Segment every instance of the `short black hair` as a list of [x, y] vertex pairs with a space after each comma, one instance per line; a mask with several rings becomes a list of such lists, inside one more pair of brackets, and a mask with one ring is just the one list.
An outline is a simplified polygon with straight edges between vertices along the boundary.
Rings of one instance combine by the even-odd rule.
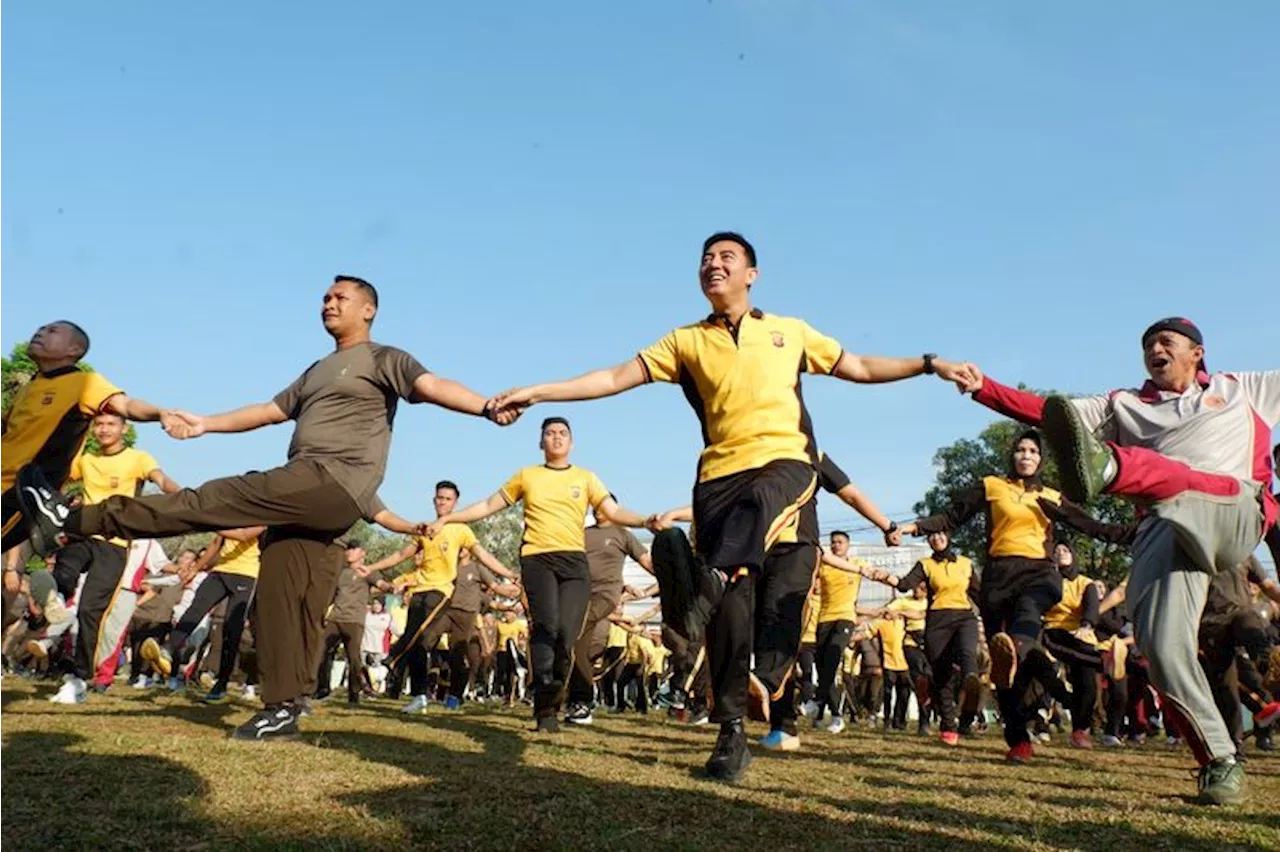
[[455, 497], [460, 496], [460, 490], [456, 484], [449, 480], [442, 480], [436, 483], [435, 490], [445, 489], [449, 489], [453, 491], [455, 495]]
[[572, 428], [566, 418], [558, 416], [545, 418], [542, 424], [539, 432], [545, 432], [547, 428], [553, 425], [564, 425], [572, 434]]
[[82, 346], [83, 350], [80, 357], [83, 358], [88, 353], [90, 346], [90, 338], [87, 332], [78, 324], [72, 321], [63, 319], [65, 320], [57, 320], [58, 324], [62, 324], [70, 327], [76, 339]]
[[746, 254], [751, 267], [757, 267], [757, 257], [755, 249], [749, 241], [739, 233], [730, 231], [721, 231], [713, 234], [705, 240], [702, 250], [704, 256], [712, 246], [719, 241], [730, 241], [736, 243], [742, 247]]
[[830, 537], [833, 538], [840, 536], [847, 540], [851, 540], [849, 533], [843, 530], [835, 530], [830, 533]]
[[349, 282], [356, 284], [359, 290], [361, 291], [369, 298], [375, 309], [379, 307], [379, 300], [376, 288], [368, 281], [359, 277], [350, 275], [340, 274], [335, 276], [334, 283]]

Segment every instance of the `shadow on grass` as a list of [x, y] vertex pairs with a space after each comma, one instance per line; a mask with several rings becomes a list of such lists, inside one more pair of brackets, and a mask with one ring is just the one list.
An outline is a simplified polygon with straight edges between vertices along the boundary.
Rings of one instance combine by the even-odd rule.
[[[440, 727], [466, 734], [483, 747], [483, 753], [459, 753], [418, 742], [407, 748], [401, 738], [362, 732], [334, 732], [327, 746], [356, 754], [365, 760], [390, 765], [421, 779], [387, 791], [345, 795], [340, 800], [381, 818], [401, 820], [409, 834], [409, 846], [423, 848], [461, 844], [486, 848], [844, 848], [850, 845], [975, 850], [988, 847], [927, 831], [913, 831], [869, 821], [844, 821], [812, 813], [779, 810], [738, 798], [725, 788], [706, 782], [695, 789], [645, 786], [625, 782], [626, 765], [620, 765], [618, 779], [607, 781], [524, 762], [528, 751], [552, 748], [552, 762], [559, 762], [561, 748], [568, 767], [579, 752], [570, 735], [530, 741], [513, 730], [499, 729], [461, 719], [445, 719]], [[683, 777], [683, 770], [672, 767], [673, 777]], [[494, 801], [503, 803], [495, 814]]]
[[[6, 850], [157, 848], [183, 849], [210, 835], [210, 827], [188, 813], [190, 802], [206, 794], [206, 785], [194, 772], [169, 759], [146, 755], [108, 756], [71, 752], [86, 739], [76, 734], [24, 732], [6, 736], [1, 775], [6, 792], [0, 805], [3, 828], [3, 845]], [[139, 826], [145, 826], [145, 834], [139, 835]]]

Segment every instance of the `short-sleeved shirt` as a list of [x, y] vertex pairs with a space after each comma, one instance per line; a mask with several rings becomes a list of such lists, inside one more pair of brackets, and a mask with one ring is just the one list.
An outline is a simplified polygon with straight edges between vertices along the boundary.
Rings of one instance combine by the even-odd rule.
[[224, 540], [220, 550], [218, 560], [212, 571], [219, 573], [257, 578], [260, 570], [260, 551], [257, 537], [246, 541], [239, 541], [228, 538]]
[[499, 621], [496, 626], [497, 638], [500, 646], [500, 650], [506, 650], [506, 644], [510, 639], [518, 642], [519, 636], [527, 634], [528, 628], [527, 620], [522, 618], [518, 618], [510, 622], [504, 621]]
[[107, 400], [123, 392], [99, 373], [79, 370], [76, 366], [67, 366], [36, 376], [16, 392], [11, 405], [0, 444], [3, 450], [0, 465], [1, 491], [13, 487], [18, 469], [35, 462], [52, 484], [60, 486], [65, 482], [73, 461], [81, 449], [92, 418], [103, 411]]
[[485, 597], [481, 571], [477, 561], [471, 560], [457, 565], [455, 581], [451, 597], [451, 608], [462, 612], [479, 613], [484, 602]]
[[646, 555], [645, 548], [628, 529], [615, 526], [593, 526], [585, 529], [585, 543], [593, 591], [620, 591], [623, 585], [623, 573], [627, 556], [638, 562]]
[[411, 576], [408, 589], [413, 594], [437, 590], [447, 597], [453, 592], [460, 550], [473, 548], [478, 542], [472, 530], [466, 524], [446, 524], [435, 538], [418, 537], [417, 541], [422, 553], [422, 564]]
[[904, 614], [906, 618], [904, 628], [909, 633], [918, 633], [924, 631], [928, 606], [928, 599], [920, 599], [910, 596], [906, 596], [895, 599], [884, 608], [890, 612], [898, 612]]
[[398, 400], [412, 398], [414, 382], [427, 371], [416, 359], [399, 349], [370, 342], [337, 351], [311, 365], [297, 380], [278, 394], [273, 401], [296, 424], [288, 453], [289, 459], [309, 459], [319, 463], [350, 496], [369, 518], [383, 508], [375, 495], [384, 476]]
[[698, 323], [676, 329], [637, 355], [648, 380], [680, 384], [701, 423], [705, 447], [699, 459], [698, 482], [702, 482], [761, 467], [775, 460], [788, 459], [818, 464], [817, 446], [801, 393], [800, 376], [805, 373], [831, 374], [843, 354], [840, 344], [798, 319], [771, 315], [756, 309], [745, 315], [734, 330], [723, 317], [711, 316]]
[[163, 569], [171, 564], [159, 542], [153, 539], [138, 539], [129, 543], [125, 569], [121, 577], [119, 587], [137, 593], [143, 592], [143, 584], [147, 579], [164, 577], [161, 587], [168, 585], [182, 586], [175, 575], [163, 575]]
[[906, 660], [904, 649], [906, 629], [902, 620], [895, 618], [876, 619], [871, 625], [870, 630], [872, 636], [880, 640], [881, 652], [883, 659], [883, 669], [891, 671], [906, 671], [909, 667]]
[[521, 469], [500, 489], [499, 494], [509, 506], [523, 501], [525, 526], [521, 549], [522, 556], [556, 552], [585, 552], [585, 518], [588, 507], [595, 508], [609, 498], [609, 492], [599, 478], [589, 470], [573, 465], [563, 468], [539, 465]]
[[363, 624], [368, 614], [368, 605], [370, 601], [370, 585], [369, 580], [355, 572], [350, 564], [344, 564], [339, 574], [332, 607], [328, 615], [328, 622], [336, 623]]
[[[98, 504], [112, 496], [136, 497], [150, 474], [159, 467], [155, 459], [148, 453], [132, 448], [127, 448], [110, 455], [93, 455], [82, 453], [73, 461], [69, 476], [70, 480], [82, 482], [83, 500], [86, 505]], [[126, 541], [119, 539], [111, 539], [112, 543], [127, 547]]]
[[140, 487], [159, 466], [155, 459], [148, 453], [132, 448], [127, 448], [110, 455], [99, 455], [81, 454], [73, 461], [69, 479], [81, 481], [83, 488], [83, 502], [87, 505], [97, 504], [112, 496], [136, 497]]
[[838, 621], [854, 621], [856, 614], [856, 608], [862, 579], [861, 575], [823, 564], [819, 567], [819, 583], [821, 603], [818, 619], [819, 623]]
[[184, 592], [183, 586], [179, 583], [155, 589], [156, 594], [145, 602], [138, 605], [135, 610], [134, 619], [143, 623], [158, 624], [165, 624], [170, 623], [173, 617], [174, 609], [183, 596]]

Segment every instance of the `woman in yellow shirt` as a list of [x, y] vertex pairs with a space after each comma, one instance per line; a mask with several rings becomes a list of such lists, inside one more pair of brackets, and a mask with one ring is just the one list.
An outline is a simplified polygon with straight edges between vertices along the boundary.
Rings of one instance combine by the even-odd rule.
[[1009, 763], [1025, 763], [1033, 756], [1022, 696], [1034, 679], [1053, 697], [1061, 701], [1068, 696], [1040, 643], [1043, 615], [1062, 598], [1062, 579], [1052, 560], [1055, 520], [1095, 538], [1118, 543], [1131, 539], [1132, 526], [1101, 524], [1041, 481], [1042, 443], [1038, 432], [1028, 429], [1013, 444], [1010, 476], [987, 476], [980, 485], [964, 493], [945, 512], [901, 526], [902, 534], [950, 533], [982, 511], [987, 519], [988, 561], [979, 592], [979, 604], [992, 660], [992, 682], [996, 690], [1004, 723]]
[[590, 574], [585, 545], [585, 519], [587, 508], [593, 508], [600, 517], [620, 526], [642, 528], [648, 519], [618, 505], [596, 474], [569, 463], [573, 441], [570, 427], [566, 419], [552, 416], [542, 423], [540, 446], [544, 454], [544, 464], [520, 469], [496, 494], [459, 512], [447, 514], [428, 526], [428, 538], [434, 538], [448, 523], [468, 523], [481, 520], [518, 503], [523, 503], [525, 527], [521, 550], [521, 580], [527, 597], [531, 622], [530, 649], [534, 696], [534, 711], [538, 731], [558, 732], [558, 716], [573, 662], [573, 649], [584, 625], [590, 596]]

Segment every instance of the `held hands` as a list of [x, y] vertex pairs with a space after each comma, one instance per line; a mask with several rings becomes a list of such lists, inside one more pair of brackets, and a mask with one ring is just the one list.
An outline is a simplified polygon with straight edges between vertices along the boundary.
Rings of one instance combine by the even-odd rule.
[[934, 369], [939, 378], [955, 384], [960, 393], [975, 393], [982, 388], [984, 381], [983, 373], [977, 365], [970, 362], [959, 363], [941, 360], [934, 360]]
[[205, 433], [205, 423], [203, 417], [183, 411], [172, 410], [161, 412], [160, 422], [165, 432], [171, 437], [177, 440], [183, 440], [199, 437]]
[[441, 518], [432, 522], [418, 525], [418, 534], [424, 536], [429, 539], [433, 539], [439, 535], [445, 525], [445, 519]]
[[511, 389], [499, 394], [488, 401], [486, 408], [486, 413], [489, 418], [499, 425], [509, 425], [515, 422], [524, 412], [528, 408], [537, 402], [534, 387], [524, 387]]
[[888, 531], [883, 531], [884, 539], [886, 546], [895, 547], [902, 545], [902, 540], [903, 532], [901, 526]]
[[521, 594], [521, 590], [519, 586], [513, 582], [509, 582], [496, 585], [492, 588], [493, 592], [501, 596], [513, 599], [518, 599]]

